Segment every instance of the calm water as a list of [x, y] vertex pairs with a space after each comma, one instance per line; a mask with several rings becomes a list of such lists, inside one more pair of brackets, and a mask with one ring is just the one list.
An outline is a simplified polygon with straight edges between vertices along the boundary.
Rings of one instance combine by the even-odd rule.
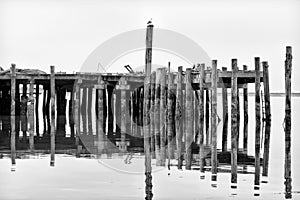
[[[120, 154], [116, 153], [110, 154], [103, 154], [100, 158], [89, 154], [83, 149], [81, 157], [76, 157], [76, 139], [71, 135], [67, 117], [64, 136], [57, 136], [56, 143], [55, 167], [50, 167], [50, 135], [43, 134], [43, 123], [40, 119], [40, 137], [35, 132], [35, 148], [37, 153], [30, 153], [23, 151], [29, 148], [29, 134], [20, 134], [17, 144], [17, 159], [14, 173], [12, 169], [9, 149], [9, 140], [5, 132], [1, 131], [1, 139], [0, 180], [0, 200], [37, 199], [37, 200], [46, 199], [141, 199], [145, 197], [145, 186], [144, 163], [143, 155], [138, 153], [138, 149], [131, 149], [131, 153]], [[178, 171], [175, 160], [171, 161], [173, 165], [169, 168], [155, 166], [155, 160], [151, 160], [153, 169], [152, 178], [154, 199], [284, 199], [284, 131], [282, 125], [284, 117], [284, 97], [273, 97], [271, 100], [272, 118], [269, 174], [268, 178], [261, 177], [261, 181], [266, 179], [268, 183], [261, 183], [259, 197], [254, 197], [254, 175], [250, 173], [238, 173], [238, 189], [234, 190], [230, 188], [230, 173], [218, 173], [217, 187], [211, 187], [210, 172], [206, 171], [204, 180], [199, 179], [200, 173], [197, 169], [189, 171], [184, 170]], [[293, 199], [300, 199], [300, 169], [300, 163], [298, 159], [300, 155], [300, 123], [296, 123], [300, 116], [300, 98], [294, 97], [292, 101], [292, 183]], [[255, 130], [254, 97], [249, 97], [249, 154], [254, 155], [254, 136]], [[253, 172], [254, 168], [248, 165], [246, 172]], [[222, 133], [221, 123], [218, 128], [218, 137]], [[231, 169], [227, 165], [222, 165], [222, 169]], [[222, 116], [221, 108], [218, 108], [218, 115]], [[218, 148], [221, 148], [221, 142], [219, 138]], [[61, 137], [68, 138], [63, 141], [59, 139]], [[239, 170], [243, 171], [243, 166], [239, 166]], [[241, 114], [241, 126], [243, 123], [243, 119]], [[86, 144], [91, 147], [96, 144]], [[3, 130], [3, 121], [0, 126]], [[92, 125], [94, 131], [96, 125]], [[48, 151], [40, 151], [44, 148]]]

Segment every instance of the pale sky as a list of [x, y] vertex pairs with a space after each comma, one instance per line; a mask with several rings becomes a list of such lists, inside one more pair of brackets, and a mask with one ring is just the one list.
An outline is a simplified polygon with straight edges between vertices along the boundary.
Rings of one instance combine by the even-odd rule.
[[[0, 66], [6, 69], [10, 67], [10, 63], [15, 63], [20, 68], [37, 68], [49, 72], [49, 65], [56, 65], [56, 71], [64, 71], [68, 72], [79, 71], [83, 63], [93, 50], [113, 36], [136, 29], [145, 28], [149, 19], [153, 19], [154, 28], [167, 29], [185, 35], [203, 48], [212, 59], [217, 59], [219, 68], [226, 66], [231, 69], [231, 58], [237, 58], [240, 69], [244, 63], [254, 70], [254, 56], [260, 56], [262, 61], [269, 61], [270, 68], [271, 92], [284, 92], [284, 72], [285, 46], [289, 45], [293, 46], [293, 65], [292, 88], [294, 92], [300, 92], [300, 77], [299, 61], [300, 53], [299, 49], [300, 39], [300, 1], [294, 0], [260, 0], [242, 1], [234, 0], [224, 1], [220, 0], [176, 1], [151, 1], [135, 0], [131, 1], [117, 0], [105, 1], [81, 0], [0, 0]], [[177, 58], [174, 59], [158, 52], [154, 52], [153, 59], [158, 65], [167, 65], [167, 61], [171, 61], [173, 67], [177, 69], [177, 65], [188, 65]], [[127, 59], [131, 61], [133, 65], [144, 65], [144, 52], [140, 52], [135, 55], [129, 55]], [[124, 72], [123, 66], [119, 66], [111, 71]], [[129, 63], [123, 63], [120, 58], [117, 65], [124, 65]]]

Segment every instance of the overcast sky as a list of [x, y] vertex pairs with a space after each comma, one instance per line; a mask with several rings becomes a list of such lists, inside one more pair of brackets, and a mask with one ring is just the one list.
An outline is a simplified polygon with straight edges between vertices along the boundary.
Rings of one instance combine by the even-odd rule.
[[[136, 29], [145, 28], [148, 20], [152, 17], [155, 28], [167, 29], [185, 35], [203, 48], [212, 59], [217, 59], [219, 68], [226, 66], [230, 68], [231, 58], [237, 58], [240, 69], [244, 63], [254, 70], [254, 56], [260, 56], [262, 61], [269, 61], [272, 91], [284, 92], [284, 70], [285, 46], [289, 45], [293, 47], [294, 58], [292, 87], [295, 92], [300, 91], [300, 75], [299, 62], [300, 53], [299, 49], [300, 39], [300, 1], [294, 0], [279, 1], [275, 0], [262, 0], [240, 1], [236, 0], [222, 1], [213, 0], [191, 1], [148, 1], [136, 0], [132, 1], [116, 0], [105, 1], [83, 0], [0, 0], [0, 66], [7, 69], [11, 63], [16, 63], [19, 68], [37, 68], [49, 72], [49, 65], [56, 65], [56, 71], [74, 72], [80, 70], [81, 66], [93, 50], [113, 36]], [[136, 63], [142, 65], [144, 61], [144, 52], [127, 58], [136, 57]], [[157, 55], [156, 60], [154, 55], [155, 64], [166, 65], [163, 55]], [[183, 63], [174, 58], [171, 62], [174, 67]], [[119, 73], [124, 70], [121, 65]], [[112, 69], [113, 72], [119, 69]]]

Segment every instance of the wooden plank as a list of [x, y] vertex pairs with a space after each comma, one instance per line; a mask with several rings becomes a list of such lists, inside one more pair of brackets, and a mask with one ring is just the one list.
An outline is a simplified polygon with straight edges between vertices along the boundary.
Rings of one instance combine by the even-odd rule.
[[265, 106], [264, 104], [266, 117], [265, 120], [266, 125], [265, 128], [264, 146], [263, 163], [263, 170], [262, 175], [264, 176], [268, 176], [269, 158], [270, 145], [270, 141], [271, 121], [271, 116], [270, 99], [269, 80], [268, 62], [262, 62], [263, 69], [264, 75], [264, 92]]
[[81, 79], [75, 81], [75, 89], [74, 93], [75, 97], [74, 102], [74, 120], [76, 133], [75, 144], [77, 148], [76, 151], [76, 157], [79, 157], [80, 155], [79, 141], [80, 131], [80, 110], [79, 112], [80, 104], [80, 89]]
[[161, 166], [165, 166], [166, 156], [166, 69], [164, 68], [162, 68], [160, 80], [160, 121], [160, 146], [161, 162]]
[[237, 187], [237, 132], [238, 134], [237, 125], [237, 69], [238, 71], [237, 64], [237, 59], [232, 59], [232, 77], [231, 81], [232, 85], [231, 94], [231, 182], [231, 186], [233, 189]]
[[50, 133], [51, 147], [50, 166], [54, 167], [55, 163], [55, 126], [55, 89], [55, 68], [54, 66], [50, 66], [50, 72], [51, 70], [50, 79], [50, 88], [51, 96], [50, 101], [51, 107], [50, 105], [51, 111], [50, 110], [51, 116], [51, 122], [50, 120], [51, 129]]
[[286, 48], [285, 73], [285, 92], [286, 96], [285, 101], [285, 166], [284, 176], [285, 178], [285, 198], [292, 198], [292, 187], [291, 166], [291, 83], [292, 63], [292, 47], [288, 46]]
[[[226, 152], [227, 150], [227, 146], [228, 128], [228, 98], [227, 89], [226, 87], [222, 87], [222, 101], [223, 107], [222, 105], [223, 111], [223, 121], [222, 138], [222, 152]], [[227, 71], [227, 68], [223, 66], [222, 71]]]
[[255, 126], [256, 124], [255, 133], [255, 171], [254, 184], [255, 189], [259, 189], [260, 181], [260, 142], [261, 122], [261, 114], [260, 93], [260, 80], [259, 82], [260, 74], [260, 59], [259, 57], [255, 57], [255, 69], [256, 73], [255, 86], [255, 117], [256, 121]]
[[187, 68], [186, 71], [185, 80], [186, 78], [186, 88], [185, 86], [186, 92], [186, 99], [185, 103], [186, 111], [186, 131], [185, 138], [186, 136], [185, 144], [186, 152], [186, 156], [185, 161], [186, 159], [186, 170], [191, 170], [192, 152], [191, 146], [193, 141], [193, 129], [192, 125], [193, 119], [193, 114], [192, 95], [194, 93], [192, 93], [191, 74], [191, 68]]
[[11, 93], [11, 117], [10, 115], [11, 131], [10, 141], [11, 151], [11, 162], [12, 164], [11, 171], [15, 171], [16, 159], [16, 143], [15, 139], [16, 133], [15, 127], [16, 121], [15, 123], [16, 111], [15, 99], [16, 97], [16, 69], [15, 64], [12, 64], [11, 67]]
[[217, 181], [217, 169], [218, 165], [217, 154], [217, 60], [212, 60], [212, 85], [212, 108], [211, 106], [212, 113], [211, 122], [211, 126], [212, 132], [211, 130], [212, 139], [211, 144], [212, 142], [211, 151], [211, 155], [212, 171], [212, 175], [211, 180], [213, 181]]
[[93, 135], [92, 119], [92, 109], [91, 111], [92, 105], [93, 93], [93, 89], [94, 88], [90, 87], [88, 89], [88, 105], [87, 109], [88, 121], [88, 133], [89, 135]]
[[182, 66], [179, 66], [178, 69], [177, 77], [176, 100], [175, 118], [176, 134], [177, 151], [178, 169], [182, 169], [182, 162], [183, 158], [182, 149], [182, 137], [183, 133], [182, 114], [182, 108], [183, 104], [182, 99]]

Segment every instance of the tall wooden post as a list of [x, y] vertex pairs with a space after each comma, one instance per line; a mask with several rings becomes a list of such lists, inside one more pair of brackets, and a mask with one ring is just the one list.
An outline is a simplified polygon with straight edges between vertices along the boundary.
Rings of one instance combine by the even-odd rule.
[[88, 89], [88, 105], [87, 109], [88, 119], [88, 131], [89, 135], [92, 135], [93, 134], [92, 125], [92, 110], [91, 112], [92, 104], [93, 89], [94, 88], [90, 87]]
[[74, 93], [75, 97], [74, 102], [74, 120], [75, 124], [76, 136], [75, 141], [77, 149], [76, 150], [76, 157], [79, 157], [80, 155], [79, 141], [80, 131], [80, 110], [79, 112], [80, 104], [80, 85], [82, 82], [82, 81], [79, 76], [79, 78], [75, 81], [75, 89]]
[[263, 170], [262, 175], [264, 176], [268, 176], [269, 157], [270, 141], [271, 121], [271, 116], [270, 99], [269, 80], [268, 66], [268, 62], [262, 62], [263, 68], [263, 76], [264, 88], [265, 108], [266, 117], [265, 122], [266, 122], [265, 131], [264, 145], [263, 164]]
[[285, 73], [285, 91], [286, 95], [285, 102], [285, 169], [284, 173], [285, 183], [285, 197], [288, 198], [292, 198], [292, 186], [291, 181], [292, 183], [291, 172], [291, 83], [292, 63], [292, 47], [288, 46], [286, 48]]
[[153, 24], [149, 24], [147, 27], [146, 42], [146, 52], [145, 67], [145, 71], [146, 75], [144, 85], [144, 124], [143, 122], [144, 130], [144, 141], [145, 163], [145, 173], [146, 177], [145, 181], [146, 185], [145, 189], [146, 197], [145, 199], [148, 200], [152, 199], [153, 196], [152, 191], [152, 186], [151, 163], [150, 142], [150, 118], [149, 114], [150, 106], [150, 97], [151, 73], [152, 51]]
[[36, 129], [36, 133], [38, 137], [39, 135], [39, 84], [36, 84], [36, 94], [35, 109], [35, 115]]
[[87, 134], [87, 111], [86, 113], [87, 107], [87, 89], [88, 89], [87, 87], [83, 87], [81, 106], [81, 110], [82, 122], [83, 134]]
[[150, 126], [151, 138], [151, 142], [150, 146], [152, 158], [154, 159], [155, 157], [155, 81], [156, 75], [155, 70], [151, 75], [151, 97], [150, 114]]
[[177, 79], [176, 98], [175, 120], [176, 132], [177, 154], [178, 164], [178, 169], [182, 169], [182, 162], [183, 158], [182, 149], [182, 138], [183, 132], [182, 108], [183, 105], [182, 100], [182, 66], [178, 66]]
[[174, 101], [174, 92], [173, 87], [174, 89], [173, 79], [173, 75], [171, 72], [170, 68], [170, 64], [169, 62], [168, 79], [168, 89], [167, 100], [168, 98], [167, 105], [167, 128], [168, 146], [168, 167], [170, 164], [170, 159], [172, 159], [173, 151], [174, 153], [173, 144], [174, 126], [173, 127], [174, 123], [173, 107]]
[[192, 148], [191, 148], [193, 140], [193, 129], [192, 125], [193, 119], [193, 114], [192, 95], [192, 87], [191, 72], [191, 68], [187, 68], [186, 71], [186, 75], [185, 79], [186, 85], [186, 100], [185, 104], [186, 110], [186, 139], [185, 143], [186, 153], [186, 159], [185, 157], [186, 163], [186, 170], [191, 170], [192, 152]]
[[209, 106], [210, 102], [209, 104], [210, 100], [210, 93], [208, 87], [205, 92], [205, 122], [206, 138], [206, 144], [207, 146], [210, 142], [209, 130], [210, 130], [209, 126], [210, 114]]
[[237, 128], [237, 69], [238, 71], [237, 64], [237, 59], [232, 59], [232, 68], [231, 87], [231, 182], [231, 186], [233, 189], [237, 188], [237, 136], [238, 132]]
[[255, 75], [256, 73], [255, 80], [255, 116], [256, 120], [255, 139], [255, 171], [254, 186], [254, 190], [259, 190], [260, 180], [260, 142], [261, 122], [261, 115], [260, 92], [260, 59], [259, 57], [255, 57]]
[[33, 153], [34, 149], [34, 99], [33, 95], [34, 85], [34, 80], [31, 79], [30, 81], [29, 94], [29, 99], [28, 97], [29, 102], [28, 111], [29, 129], [29, 140], [30, 152]]
[[108, 134], [112, 134], [113, 133], [114, 123], [113, 105], [113, 86], [111, 86], [107, 85], [107, 89], [108, 93], [107, 97], [108, 101]]
[[54, 66], [50, 66], [50, 82], [51, 100], [50, 98], [51, 106], [51, 130], [50, 134], [51, 140], [51, 155], [50, 166], [54, 166], [55, 164], [55, 128], [55, 68]]
[[[228, 127], [228, 101], [227, 88], [224, 83], [222, 86], [222, 93], [223, 115], [223, 121], [222, 138], [222, 152], [226, 152], [227, 150], [227, 145]], [[227, 71], [227, 69], [226, 67], [222, 67], [222, 71], [225, 72]]]
[[[244, 103], [243, 106], [244, 114], [244, 118], [243, 135], [244, 133], [243, 140], [243, 144], [244, 152], [247, 156], [248, 152], [248, 86], [246, 83], [246, 87], [243, 88], [243, 99]], [[243, 67], [244, 72], [245, 71], [247, 71], [247, 67], [245, 64]]]
[[127, 107], [126, 94], [126, 90], [128, 90], [130, 89], [130, 85], [127, 85], [127, 81], [125, 79], [121, 78], [118, 85], [116, 87], [117, 90], [121, 90], [121, 144], [119, 147], [119, 148], [121, 152], [125, 152], [127, 150], [126, 141], [126, 136], [127, 130], [126, 121], [127, 121], [126, 117]]
[[160, 144], [161, 162], [161, 166], [165, 166], [166, 156], [166, 69], [164, 68], [162, 68], [162, 72], [160, 82], [161, 86], [160, 93], [161, 93], [160, 98]]
[[200, 70], [199, 79], [199, 147], [200, 165], [200, 170], [201, 174], [199, 178], [204, 179], [205, 176], [204, 175], [205, 170], [204, 167], [205, 163], [204, 161], [205, 157], [204, 150], [204, 80], [205, 76], [204, 71], [205, 66], [206, 65], [202, 64], [200, 66], [199, 72]]
[[213, 60], [212, 63], [212, 71], [211, 82], [212, 90], [211, 88], [212, 94], [212, 108], [211, 129], [212, 129], [211, 133], [212, 137], [211, 155], [212, 171], [212, 175], [211, 180], [213, 181], [217, 181], [217, 167], [218, 163], [217, 156], [217, 82], [218, 78], [217, 65], [217, 60]]
[[161, 165], [161, 161], [160, 150], [161, 152], [160, 145], [160, 133], [161, 135], [160, 126], [160, 87], [160, 81], [162, 73], [162, 71], [159, 67], [159, 69], [157, 69], [156, 75], [155, 94], [155, 106], [154, 110], [155, 114], [154, 118], [155, 122], [155, 141], [156, 159], [156, 165], [159, 166]]
[[11, 158], [12, 166], [11, 171], [15, 171], [16, 159], [16, 146], [15, 137], [16, 133], [15, 126], [15, 117], [16, 113], [15, 98], [16, 90], [15, 92], [16, 86], [16, 73], [15, 64], [12, 64], [11, 67], [11, 134], [10, 138], [11, 152]]
[[97, 85], [95, 85], [95, 88], [98, 93], [98, 97], [97, 101], [98, 107], [98, 118], [97, 116], [98, 131], [99, 131], [97, 135], [98, 136], [97, 151], [97, 155], [99, 158], [104, 149], [104, 135], [103, 122], [104, 108], [103, 104], [104, 104], [103, 98], [103, 94], [106, 88], [106, 86], [103, 80], [102, 76], [99, 76]]

